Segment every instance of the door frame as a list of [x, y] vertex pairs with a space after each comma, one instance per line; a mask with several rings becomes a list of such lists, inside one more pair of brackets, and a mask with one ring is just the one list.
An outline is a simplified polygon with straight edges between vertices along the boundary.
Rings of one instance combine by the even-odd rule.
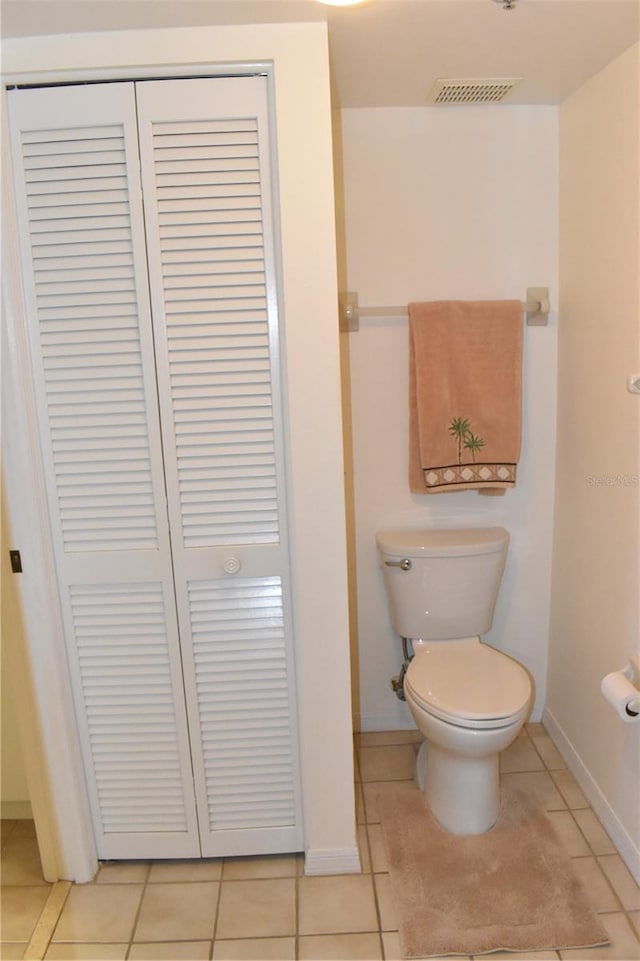
[[[4, 82], [10, 84], [232, 74], [264, 66], [270, 90], [270, 113], [276, 135], [277, 190], [274, 200], [283, 260], [278, 266], [286, 334], [282, 376], [290, 433], [287, 461], [288, 492], [291, 498], [290, 552], [294, 566], [292, 586], [306, 874], [339, 874], [360, 872], [356, 833], [349, 648], [349, 616], [340, 371], [332, 129], [339, 117], [331, 102], [326, 22], [243, 24], [7, 38], [4, 48]], [[20, 453], [11, 452], [14, 547], [31, 544], [32, 562], [17, 579], [27, 607], [34, 604], [41, 613], [25, 633], [33, 673], [45, 687], [51, 680], [38, 661], [37, 631], [45, 631], [51, 647], [52, 620], [45, 610], [46, 561], [40, 531], [42, 523], [31, 491], [34, 481], [21, 394], [30, 394], [22, 379], [19, 362], [11, 361], [19, 390], [13, 395], [7, 382], [5, 413], [15, 410], [14, 436]], [[53, 768], [65, 764], [63, 788], [41, 792], [55, 828], [55, 816], [71, 821], [68, 765], [47, 743], [43, 758]], [[86, 834], [83, 856], [58, 857], [59, 877], [80, 878], [69, 866], [70, 859], [89, 877]], [[22, 324], [14, 305], [20, 297], [20, 278], [16, 280], [18, 295], [11, 298], [11, 324]], [[78, 829], [68, 823], [49, 837], [64, 839]], [[76, 797], [83, 798], [82, 772], [77, 773]], [[9, 178], [11, 167], [4, 166], [3, 179]], [[313, 377], [309, 377], [309, 359], [313, 358]], [[57, 739], [47, 726], [42, 734]]]
[[[18, 717], [28, 785], [44, 875], [48, 882], [63, 878], [81, 882], [91, 881], [99, 866], [68, 670], [64, 633], [40, 444], [25, 298], [23, 291], [6, 99], [12, 77], [6, 77], [2, 88], [2, 243], [5, 280], [2, 293], [2, 429], [3, 439], [2, 478], [6, 491], [8, 517], [15, 545], [19, 545], [24, 569], [16, 584], [25, 643], [12, 642], [9, 664], [20, 686]], [[273, 76], [273, 64], [265, 60], [238, 64], [188, 64], [159, 68], [90, 70], [20, 75], [20, 85], [74, 82], [134, 81], [153, 79], [261, 75], [266, 77], [273, 171], [277, 170]], [[275, 234], [279, 236], [277, 185], [272, 184]], [[281, 292], [281, 264], [276, 260], [276, 286]], [[285, 378], [285, 357], [280, 358], [280, 377]]]

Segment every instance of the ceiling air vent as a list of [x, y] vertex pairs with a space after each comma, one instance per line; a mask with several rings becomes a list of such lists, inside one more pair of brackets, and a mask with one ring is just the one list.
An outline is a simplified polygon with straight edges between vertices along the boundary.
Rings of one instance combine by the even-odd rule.
[[426, 100], [428, 104], [450, 105], [463, 104], [490, 104], [502, 102], [523, 78], [508, 78], [490, 79], [484, 78], [482, 79], [437, 79]]

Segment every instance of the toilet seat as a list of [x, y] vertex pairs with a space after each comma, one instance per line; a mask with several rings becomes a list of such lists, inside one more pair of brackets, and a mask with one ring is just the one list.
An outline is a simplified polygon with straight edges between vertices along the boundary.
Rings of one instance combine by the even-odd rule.
[[508, 726], [519, 720], [528, 710], [531, 694], [530, 677], [521, 665], [506, 655], [481, 642], [478, 637], [457, 640], [414, 642], [414, 656], [405, 675], [405, 691], [417, 706], [438, 718], [456, 726], [477, 729], [488, 729]]

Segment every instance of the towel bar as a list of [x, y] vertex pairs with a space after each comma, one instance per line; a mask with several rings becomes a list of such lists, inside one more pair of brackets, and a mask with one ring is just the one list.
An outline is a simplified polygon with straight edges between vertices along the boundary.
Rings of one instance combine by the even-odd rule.
[[[408, 308], [404, 306], [372, 307], [359, 307], [358, 302], [358, 293], [350, 292], [340, 296], [341, 319], [346, 330], [353, 332], [358, 331], [360, 318], [371, 317], [408, 317]], [[527, 300], [521, 303], [522, 309], [526, 317], [526, 325], [535, 326], [547, 325], [550, 310], [549, 293], [548, 288], [527, 288]]]

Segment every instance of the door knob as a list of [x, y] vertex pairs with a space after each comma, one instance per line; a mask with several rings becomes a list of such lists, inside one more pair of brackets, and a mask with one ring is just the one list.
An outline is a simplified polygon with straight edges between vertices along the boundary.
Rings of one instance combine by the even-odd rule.
[[236, 574], [240, 571], [241, 567], [241, 562], [236, 556], [232, 556], [225, 559], [223, 563], [223, 568], [226, 573], [231, 574]]

